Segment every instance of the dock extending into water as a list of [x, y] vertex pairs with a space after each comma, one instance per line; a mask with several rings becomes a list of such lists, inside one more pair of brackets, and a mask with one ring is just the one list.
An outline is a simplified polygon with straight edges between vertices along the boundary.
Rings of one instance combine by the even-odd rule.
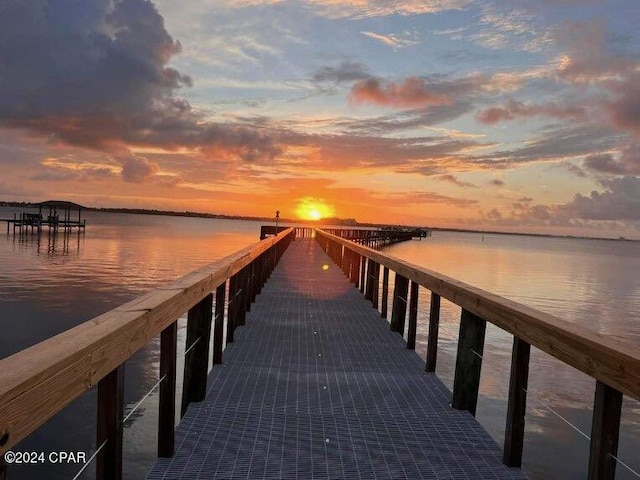
[[[63, 333], [0, 361], [0, 455], [5, 453], [79, 396], [97, 385], [96, 475], [100, 479], [122, 479], [123, 393], [124, 364], [136, 351], [160, 336], [158, 459], [147, 479], [262, 478], [521, 478], [530, 347], [533, 345], [596, 379], [588, 472], [590, 479], [614, 479], [623, 394], [640, 400], [640, 352], [631, 345], [612, 340], [552, 316], [393, 257], [325, 231], [289, 228]], [[514, 339], [504, 445], [500, 448], [475, 420], [487, 320], [513, 335]], [[462, 307], [453, 392], [449, 392], [435, 375], [441, 297]], [[431, 291], [427, 356], [424, 360], [415, 353], [419, 286]], [[177, 318], [188, 311], [180, 421], [176, 428]], [[0, 479], [10, 475], [10, 468], [0, 460]], [[396, 272], [392, 291], [389, 285], [390, 271]]]

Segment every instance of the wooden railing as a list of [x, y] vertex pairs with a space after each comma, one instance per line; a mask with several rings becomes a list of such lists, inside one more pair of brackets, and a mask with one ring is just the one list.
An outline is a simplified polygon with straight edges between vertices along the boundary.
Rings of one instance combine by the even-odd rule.
[[485, 331], [487, 321], [513, 335], [513, 344], [503, 457], [503, 461], [507, 466], [520, 467], [522, 458], [530, 349], [532, 345], [596, 379], [588, 474], [590, 479], [614, 478], [615, 473], [622, 400], [623, 394], [640, 400], [640, 349], [631, 345], [616, 341], [525, 305], [504, 298], [440, 274], [319, 230], [315, 238], [336, 264], [340, 266], [349, 279], [378, 307], [380, 272], [383, 267], [381, 316], [386, 318], [390, 270], [395, 272], [395, 280], [390, 328], [404, 335], [407, 304], [409, 308], [407, 348], [415, 349], [418, 301], [418, 286], [424, 287], [431, 291], [431, 298], [425, 371], [435, 372], [437, 352], [440, 304], [443, 297], [462, 308], [452, 399], [452, 408], [467, 410], [475, 415], [478, 396]]
[[[184, 380], [181, 410], [183, 415], [189, 403], [204, 400], [210, 347], [209, 342], [212, 323], [214, 328], [213, 364], [222, 363], [223, 324], [227, 302], [227, 342], [233, 342], [235, 328], [245, 323], [245, 314], [280, 257], [296, 234], [291, 227], [273, 237], [261, 241], [67, 331], [0, 361], [0, 456], [93, 386], [98, 385], [97, 426], [97, 478], [102, 479], [120, 479], [122, 474], [123, 393], [124, 362], [160, 334], [160, 345], [158, 455], [165, 458], [173, 455], [175, 418], [177, 319], [188, 310]], [[0, 479], [6, 474], [6, 467], [0, 459]], [[215, 290], [215, 316], [212, 311]]]

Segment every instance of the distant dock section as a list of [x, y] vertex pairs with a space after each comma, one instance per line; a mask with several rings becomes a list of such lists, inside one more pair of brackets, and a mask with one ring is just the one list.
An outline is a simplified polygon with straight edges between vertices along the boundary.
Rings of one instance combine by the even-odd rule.
[[27, 233], [40, 234], [46, 226], [50, 232], [57, 233], [62, 230], [65, 233], [69, 233], [75, 229], [85, 232], [86, 226], [86, 219], [82, 219], [82, 210], [86, 208], [73, 202], [55, 200], [43, 202], [34, 205], [33, 208], [38, 208], [38, 213], [27, 212], [15, 213], [12, 219], [2, 219], [0, 220], [7, 223], [7, 234], [9, 234], [12, 226], [13, 233], [25, 234]]
[[[397, 227], [394, 228], [323, 228], [323, 230], [332, 234], [365, 246], [376, 249], [385, 246], [410, 240], [416, 238], [421, 239], [431, 236], [431, 231], [425, 228], [411, 227], [405, 228]], [[273, 236], [288, 229], [288, 226], [277, 226], [261, 225], [260, 240]], [[314, 237], [314, 228], [310, 227], [295, 227], [296, 238], [309, 238]]]

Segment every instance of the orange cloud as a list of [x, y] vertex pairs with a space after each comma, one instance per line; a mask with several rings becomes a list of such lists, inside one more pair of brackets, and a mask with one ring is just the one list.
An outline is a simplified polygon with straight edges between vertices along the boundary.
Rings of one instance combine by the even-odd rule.
[[350, 100], [354, 103], [367, 103], [396, 108], [416, 108], [435, 105], [452, 104], [451, 100], [448, 96], [432, 91], [421, 78], [415, 77], [410, 77], [399, 83], [391, 81], [387, 81], [372, 77], [356, 82], [351, 89]]

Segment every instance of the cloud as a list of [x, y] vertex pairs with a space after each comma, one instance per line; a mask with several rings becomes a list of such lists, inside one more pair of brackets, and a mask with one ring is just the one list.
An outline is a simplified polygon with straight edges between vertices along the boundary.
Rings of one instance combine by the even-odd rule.
[[[247, 161], [272, 160], [281, 150], [265, 132], [239, 125], [209, 122], [186, 101], [176, 96], [179, 89], [190, 86], [192, 80], [167, 64], [182, 48], [165, 30], [164, 21], [152, 3], [144, 0], [89, 0], [74, 4], [72, 9], [62, 0], [47, 2], [26, 0], [21, 2], [8, 2], [0, 19], [0, 127], [25, 130], [53, 141], [104, 151], [111, 151], [133, 146], [151, 146], [171, 150], [186, 148], [205, 154], [232, 156]], [[141, 171], [138, 164], [134, 169], [136, 179]], [[20, 32], [16, 33], [15, 25], [20, 25]]]
[[[375, 0], [302, 0], [303, 4], [310, 8], [318, 15], [334, 18], [360, 18], [377, 17], [393, 15], [416, 15], [442, 12], [442, 11], [462, 9], [469, 4], [471, 0], [405, 0], [401, 1]], [[241, 7], [278, 4], [284, 0], [223, 0], [226, 5], [234, 7]]]
[[452, 174], [445, 174], [434, 177], [436, 180], [445, 181], [453, 184], [460, 187], [466, 187], [477, 188], [477, 185], [470, 182], [462, 181], [458, 179]]
[[155, 176], [159, 170], [158, 164], [143, 157], [130, 154], [126, 154], [117, 157], [116, 159], [122, 164], [122, 169], [121, 173], [124, 180], [128, 182], [137, 183], [141, 183]]
[[370, 77], [367, 67], [359, 62], [344, 61], [336, 66], [326, 66], [319, 69], [311, 75], [312, 80], [317, 83], [326, 83], [324, 82], [339, 84], [345, 82], [351, 82], [361, 80]]
[[526, 118], [536, 116], [543, 116], [560, 119], [564, 119], [585, 120], [588, 115], [587, 109], [581, 105], [558, 105], [552, 102], [541, 104], [526, 104], [513, 99], [509, 99], [504, 107], [492, 107], [479, 112], [476, 118], [482, 123], [489, 124], [493, 124], [504, 121], [513, 120], [519, 118]]
[[602, 192], [592, 191], [589, 196], [576, 194], [571, 202], [559, 207], [559, 212], [571, 218], [576, 218], [588, 220], [621, 221], [640, 222], [640, 178], [636, 176], [625, 176], [602, 182], [606, 189]]
[[497, 186], [504, 186], [505, 184], [505, 182], [499, 179], [492, 179], [489, 183], [490, 185]]
[[352, 102], [357, 104], [366, 103], [396, 108], [418, 108], [433, 105], [451, 104], [452, 102], [448, 96], [432, 91], [423, 79], [416, 77], [409, 77], [399, 83], [372, 77], [367, 79], [358, 81], [352, 86], [349, 98]]
[[416, 37], [416, 33], [404, 32], [401, 34], [391, 34], [385, 35], [367, 31], [361, 31], [360, 33], [381, 43], [394, 49], [403, 48], [419, 44], [421, 42]]

